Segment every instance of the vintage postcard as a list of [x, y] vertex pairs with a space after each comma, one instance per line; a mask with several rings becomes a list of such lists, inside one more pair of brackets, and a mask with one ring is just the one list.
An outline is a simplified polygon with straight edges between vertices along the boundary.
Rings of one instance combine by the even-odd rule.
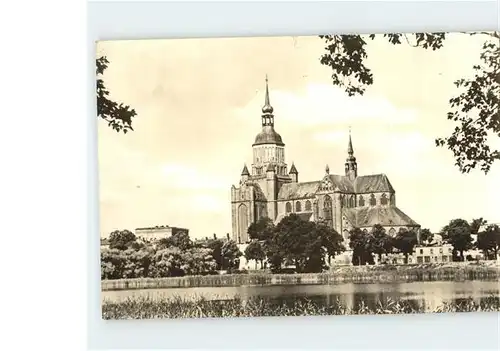
[[98, 41], [96, 64], [100, 208], [102, 317], [106, 319], [232, 317], [419, 313], [434, 312], [499, 311], [500, 233], [500, 32], [475, 32], [467, 33], [424, 33], [162, 40]]

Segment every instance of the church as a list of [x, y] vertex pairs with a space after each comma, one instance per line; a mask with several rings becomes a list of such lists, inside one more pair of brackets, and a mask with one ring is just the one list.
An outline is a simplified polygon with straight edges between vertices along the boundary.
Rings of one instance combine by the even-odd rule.
[[318, 180], [299, 182], [299, 171], [293, 162], [289, 170], [285, 158], [285, 145], [282, 138], [274, 128], [274, 110], [270, 103], [268, 84], [266, 76], [265, 101], [261, 115], [262, 128], [255, 138], [253, 145], [253, 162], [250, 170], [244, 165], [238, 186], [231, 186], [232, 238], [239, 244], [246, 244], [249, 240], [247, 230], [250, 224], [264, 217], [271, 218], [276, 225], [287, 215], [295, 213], [305, 220], [312, 221], [322, 220], [342, 235], [347, 244], [350, 229], [357, 227], [367, 232], [376, 224], [381, 224], [392, 237], [402, 228], [413, 229], [419, 232], [420, 226], [396, 206], [396, 193], [386, 174], [358, 175], [358, 168], [350, 132], [348, 141], [344, 175], [330, 174], [328, 164], [325, 169], [323, 176]]

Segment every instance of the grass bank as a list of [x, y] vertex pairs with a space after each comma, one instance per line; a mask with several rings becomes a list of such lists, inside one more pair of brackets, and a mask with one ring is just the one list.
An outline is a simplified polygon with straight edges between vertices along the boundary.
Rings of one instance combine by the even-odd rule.
[[423, 307], [419, 307], [406, 300], [398, 301], [388, 300], [383, 302], [379, 301], [376, 306], [370, 307], [363, 303], [355, 308], [348, 308], [338, 302], [329, 307], [305, 298], [298, 298], [291, 303], [275, 303], [259, 298], [255, 298], [244, 301], [240, 299], [211, 301], [203, 299], [191, 300], [184, 300], [180, 298], [166, 299], [152, 299], [146, 297], [130, 298], [122, 302], [104, 302], [102, 308], [102, 319], [147, 319], [170, 318], [237, 317], [286, 316], [350, 315], [377, 314], [406, 314], [430, 312], [434, 313], [457, 312], [489, 312], [500, 311], [500, 297], [483, 298], [479, 304], [470, 299], [465, 299], [460, 302], [446, 303], [431, 311], [426, 311]]
[[284, 285], [313, 284], [324, 285], [353, 282], [358, 283], [374, 283], [448, 280], [452, 281], [475, 280], [498, 280], [500, 276], [500, 268], [499, 264], [476, 263], [472, 264], [454, 263], [449, 264], [405, 265], [396, 266], [392, 265], [358, 266], [335, 266], [330, 271], [322, 273], [288, 274], [273, 274], [262, 272], [247, 274], [240, 274], [154, 278], [107, 280], [102, 281], [101, 287], [102, 291], [117, 290], [160, 288], [218, 287], [261, 285]]

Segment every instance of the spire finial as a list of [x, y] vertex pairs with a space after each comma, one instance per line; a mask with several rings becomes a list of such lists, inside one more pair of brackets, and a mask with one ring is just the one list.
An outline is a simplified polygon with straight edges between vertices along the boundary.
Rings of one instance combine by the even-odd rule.
[[329, 174], [329, 168], [328, 163], [325, 168], [326, 175], [327, 174]]
[[273, 109], [271, 105], [270, 104], [269, 94], [268, 83], [268, 78], [267, 73], [265, 77], [266, 84], [265, 99], [265, 103], [262, 109], [262, 112], [265, 114], [271, 114], [273, 113]]

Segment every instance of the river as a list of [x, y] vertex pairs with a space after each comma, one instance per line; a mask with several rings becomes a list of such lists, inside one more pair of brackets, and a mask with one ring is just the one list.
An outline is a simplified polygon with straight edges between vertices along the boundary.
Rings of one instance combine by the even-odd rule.
[[101, 292], [103, 300], [118, 301], [139, 295], [148, 296], [154, 299], [180, 296], [187, 299], [202, 297], [213, 300], [232, 299], [238, 296], [243, 300], [253, 297], [260, 297], [275, 302], [290, 302], [299, 297], [306, 297], [325, 305], [333, 304], [339, 301], [348, 308], [355, 308], [360, 305], [362, 301], [370, 307], [375, 305], [379, 301], [385, 301], [389, 298], [396, 300], [408, 300], [412, 303], [429, 311], [434, 309], [445, 302], [453, 302], [471, 297], [477, 302], [487, 297], [500, 296], [500, 281], [430, 281], [428, 282], [387, 283], [373, 283], [367, 284], [349, 283], [330, 285], [292, 285], [221, 287], [180, 288], [107, 291]]

